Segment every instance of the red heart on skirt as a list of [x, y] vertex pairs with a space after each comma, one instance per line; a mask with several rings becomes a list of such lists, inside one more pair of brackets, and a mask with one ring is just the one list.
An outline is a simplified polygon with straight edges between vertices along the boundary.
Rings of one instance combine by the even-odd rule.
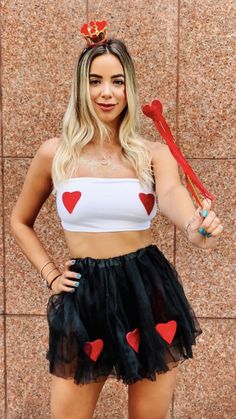
[[175, 320], [172, 320], [166, 323], [160, 323], [155, 326], [156, 331], [157, 331], [164, 340], [170, 344], [172, 342], [176, 332], [177, 326], [177, 324]]
[[148, 215], [150, 214], [152, 210], [154, 205], [155, 199], [154, 195], [152, 194], [139, 193], [139, 197], [146, 210]]
[[65, 207], [68, 211], [70, 213], [72, 213], [75, 206], [79, 200], [81, 196], [81, 192], [79, 191], [75, 191], [73, 192], [64, 192], [62, 196], [62, 200]]
[[133, 332], [128, 332], [126, 335], [126, 339], [129, 345], [138, 353], [139, 346], [140, 342], [140, 332], [138, 328], [137, 328], [132, 331]]
[[92, 342], [85, 342], [83, 346], [83, 349], [86, 354], [91, 360], [96, 361], [102, 351], [104, 344], [102, 339], [98, 339]]

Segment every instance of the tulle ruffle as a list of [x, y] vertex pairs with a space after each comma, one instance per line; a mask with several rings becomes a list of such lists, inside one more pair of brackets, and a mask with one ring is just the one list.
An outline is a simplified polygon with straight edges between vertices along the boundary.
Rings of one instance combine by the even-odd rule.
[[96, 259], [89, 257], [77, 259], [71, 270], [81, 273], [80, 285], [74, 293], [64, 292], [52, 295], [48, 300], [47, 313], [49, 328], [49, 348], [46, 356], [49, 361], [51, 373], [64, 378], [74, 378], [75, 383], [82, 384], [98, 381], [105, 376], [113, 376], [127, 384], [133, 383], [144, 378], [156, 380], [156, 373], [166, 372], [185, 360], [193, 356], [192, 347], [195, 343], [196, 337], [202, 332], [197, 319], [186, 297], [177, 272], [173, 266], [154, 244], [135, 252], [107, 259]]

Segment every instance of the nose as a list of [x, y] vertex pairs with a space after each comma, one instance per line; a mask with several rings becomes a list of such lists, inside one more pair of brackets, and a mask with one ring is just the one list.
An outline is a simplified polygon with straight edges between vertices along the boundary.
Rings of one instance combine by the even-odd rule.
[[105, 98], [110, 97], [112, 96], [112, 92], [111, 88], [110, 83], [104, 83], [103, 85], [102, 92], [102, 96]]

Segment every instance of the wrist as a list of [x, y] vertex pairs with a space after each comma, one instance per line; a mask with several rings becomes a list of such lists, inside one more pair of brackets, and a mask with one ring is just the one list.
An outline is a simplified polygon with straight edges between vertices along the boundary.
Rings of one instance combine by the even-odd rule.
[[184, 227], [184, 230], [183, 230], [186, 237], [189, 242], [197, 247], [201, 247], [202, 243], [202, 238], [200, 234], [196, 234], [196, 231], [191, 230], [191, 221], [187, 223]]
[[47, 286], [50, 285], [52, 280], [57, 276], [61, 274], [57, 268], [56, 268], [50, 272], [45, 279], [46, 284]]
[[57, 279], [58, 278], [63, 274], [60, 273], [55, 276], [54, 277], [54, 278], [50, 280], [51, 281], [47, 283], [47, 288], [50, 288], [48, 289], [53, 290], [52, 287], [52, 286]]
[[40, 276], [44, 283], [45, 287], [50, 288], [50, 285], [52, 281], [55, 277], [60, 275], [60, 273], [54, 262], [52, 260], [48, 260], [43, 266], [40, 271]]

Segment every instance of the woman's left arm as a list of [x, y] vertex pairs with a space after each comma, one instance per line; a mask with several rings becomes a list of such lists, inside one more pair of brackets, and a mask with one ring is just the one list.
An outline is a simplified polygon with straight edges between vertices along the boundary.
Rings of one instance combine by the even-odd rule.
[[178, 228], [186, 233], [189, 241], [198, 247], [203, 248], [215, 248], [217, 241], [223, 230], [223, 227], [214, 211], [211, 210], [211, 201], [204, 199], [203, 204], [203, 208], [195, 208], [192, 198], [187, 189], [181, 182], [178, 170], [178, 165], [167, 146], [161, 143], [154, 143], [152, 146], [153, 163], [156, 186], [156, 190], [159, 208], [161, 213], [170, 219]]

